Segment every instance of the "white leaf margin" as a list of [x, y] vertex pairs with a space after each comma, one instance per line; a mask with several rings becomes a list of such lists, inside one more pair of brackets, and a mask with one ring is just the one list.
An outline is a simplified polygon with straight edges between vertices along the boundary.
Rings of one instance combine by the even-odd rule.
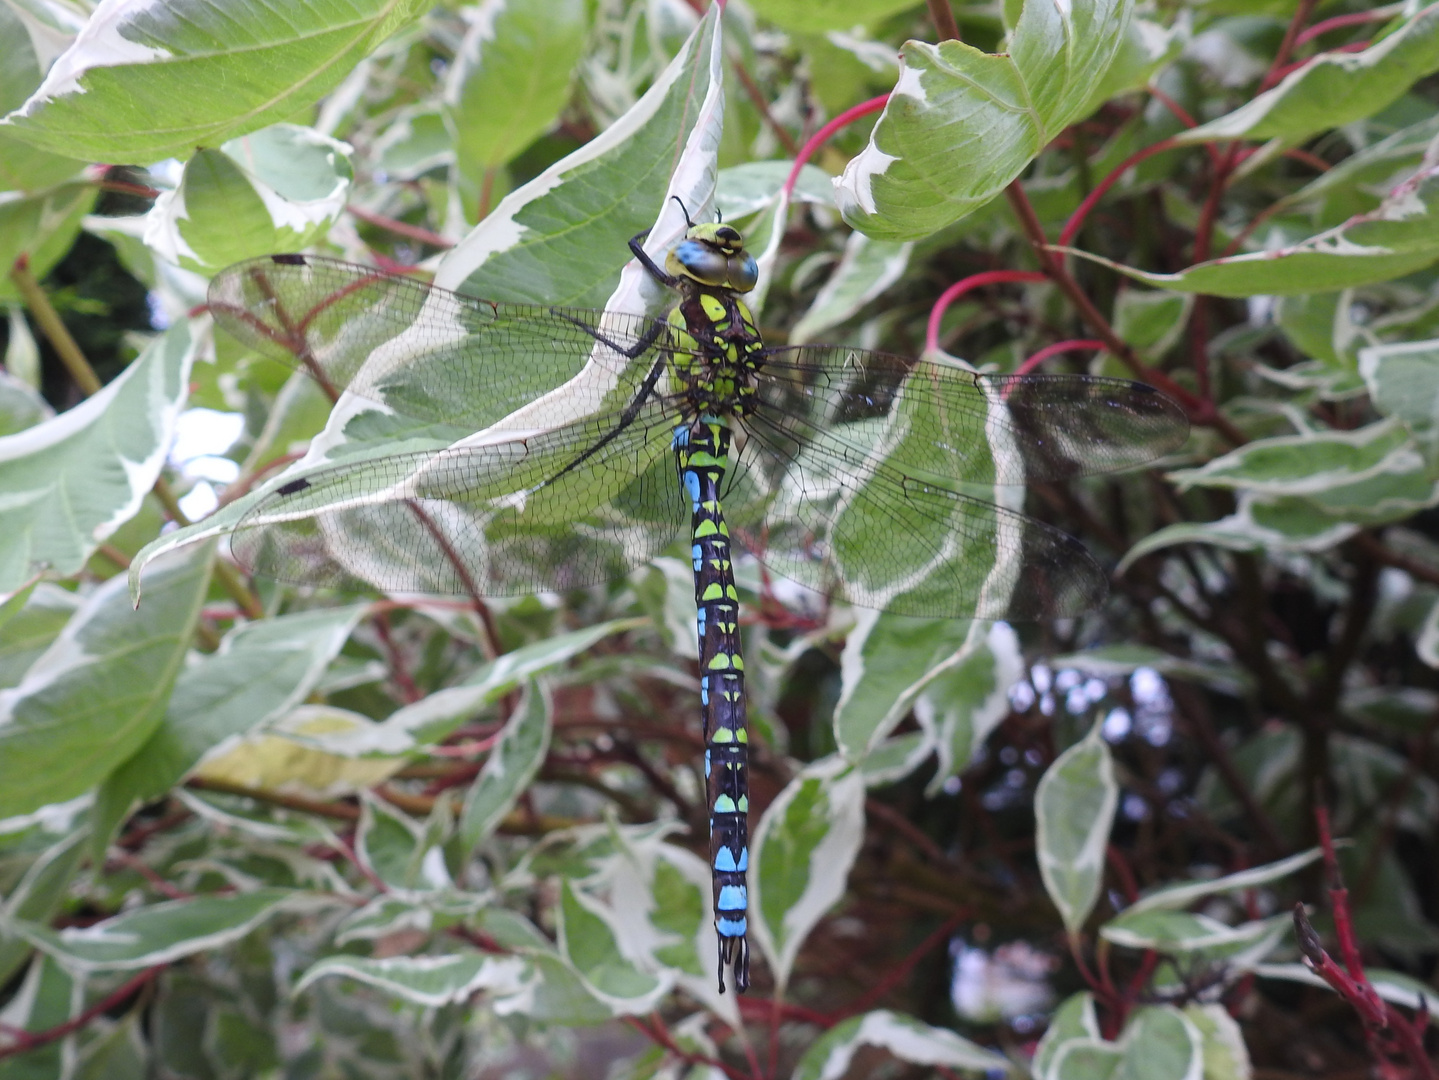
[[[811, 763], [780, 792], [761, 818], [751, 843], [750, 904], [750, 932], [771, 966], [777, 986], [783, 990], [806, 936], [845, 893], [848, 875], [863, 842], [865, 786], [863, 772], [836, 754]], [[781, 930], [783, 945], [762, 915], [762, 867], [764, 846], [805, 783], [813, 781], [821, 783], [829, 809], [829, 829], [810, 854], [808, 880], [800, 896], [784, 913]]]

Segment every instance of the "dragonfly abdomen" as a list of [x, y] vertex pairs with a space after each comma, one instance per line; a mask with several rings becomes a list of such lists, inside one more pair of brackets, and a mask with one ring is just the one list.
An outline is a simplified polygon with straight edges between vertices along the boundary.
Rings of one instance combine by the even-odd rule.
[[738, 625], [738, 599], [733, 574], [729, 534], [719, 499], [729, 450], [730, 432], [720, 419], [708, 414], [676, 428], [675, 449], [681, 481], [692, 507], [692, 557], [695, 585], [707, 791], [710, 807], [710, 844], [715, 915], [719, 957], [719, 990], [724, 991], [724, 969], [732, 964], [737, 988], [742, 993], [748, 986], [747, 905], [746, 872], [748, 868], [747, 815], [748, 808], [747, 743], [743, 664]]

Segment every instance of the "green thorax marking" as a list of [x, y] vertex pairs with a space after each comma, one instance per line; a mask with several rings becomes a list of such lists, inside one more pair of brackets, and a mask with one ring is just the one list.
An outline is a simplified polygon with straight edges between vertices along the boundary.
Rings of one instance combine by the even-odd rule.
[[752, 290], [758, 277], [754, 259], [744, 251], [740, 235], [728, 225], [693, 226], [686, 238], [667, 257], [666, 268], [676, 279], [682, 298], [669, 317], [678, 347], [689, 352], [675, 355], [676, 389], [687, 396], [694, 415], [741, 416], [751, 410], [755, 392], [753, 374], [762, 362], [763, 343], [753, 316], [739, 294]]

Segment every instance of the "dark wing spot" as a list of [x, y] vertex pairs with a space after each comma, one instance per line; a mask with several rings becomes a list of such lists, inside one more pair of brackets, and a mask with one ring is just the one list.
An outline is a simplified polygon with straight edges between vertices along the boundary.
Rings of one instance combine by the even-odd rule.
[[287, 496], [295, 494], [310, 487], [310, 483], [307, 479], [301, 478], [289, 482], [281, 486], [277, 489], [277, 493], [282, 496]]
[[300, 266], [307, 265], [306, 258], [303, 254], [276, 254], [271, 256], [271, 261], [279, 265]]

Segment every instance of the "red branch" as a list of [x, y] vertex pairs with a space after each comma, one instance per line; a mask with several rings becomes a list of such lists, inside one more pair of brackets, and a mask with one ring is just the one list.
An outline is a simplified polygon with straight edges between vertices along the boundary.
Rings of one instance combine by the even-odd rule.
[[1095, 204], [1130, 168], [1149, 157], [1180, 145], [1175, 137], [1171, 137], [1137, 151], [1109, 173], [1092, 189], [1072, 215], [1061, 232], [1058, 242], [1059, 246], [1069, 246]]
[[1388, 21], [1393, 15], [1382, 11], [1369, 11], [1338, 16], [1320, 21], [1297, 35], [1295, 45], [1302, 45], [1315, 38], [1336, 29], [1380, 21]]
[[950, 304], [961, 296], [973, 290], [987, 285], [1018, 282], [1038, 282], [1046, 280], [1046, 274], [1034, 271], [998, 270], [983, 272], [969, 276], [952, 285], [943, 292], [932, 307], [928, 323], [925, 351], [934, 351], [938, 349], [939, 328], [944, 314]]
[[61, 1039], [81, 1029], [96, 1017], [113, 1010], [128, 999], [165, 969], [169, 965], [157, 965], [140, 972], [110, 994], [65, 1023], [39, 1032], [31, 1032], [4, 1025], [0, 1031], [14, 1041], [10, 1045], [0, 1047], [0, 1058], [28, 1052]]
[[1015, 374], [1020, 375], [1027, 374], [1035, 369], [1051, 356], [1068, 352], [1088, 350], [1098, 351], [1107, 348], [1103, 342], [1093, 339], [1069, 339], [1046, 346], [1030, 356], [1016, 369]]
[[844, 111], [819, 129], [812, 137], [807, 140], [796, 156], [791, 171], [782, 188], [783, 194], [787, 199], [792, 192], [802, 167], [810, 158], [834, 133], [863, 116], [882, 110], [890, 98], [887, 94], [869, 100]]
[[1345, 966], [1341, 968], [1323, 947], [1319, 937], [1307, 918], [1303, 903], [1295, 904], [1294, 915], [1297, 942], [1305, 965], [1347, 1001], [1361, 1019], [1371, 1056], [1380, 1067], [1406, 1061], [1415, 1080], [1436, 1080], [1435, 1069], [1424, 1048], [1423, 1033], [1429, 1016], [1421, 1001], [1420, 1014], [1412, 1020], [1381, 999], [1363, 970], [1348, 897], [1336, 857], [1327, 810], [1321, 802], [1315, 810], [1335, 928]]

